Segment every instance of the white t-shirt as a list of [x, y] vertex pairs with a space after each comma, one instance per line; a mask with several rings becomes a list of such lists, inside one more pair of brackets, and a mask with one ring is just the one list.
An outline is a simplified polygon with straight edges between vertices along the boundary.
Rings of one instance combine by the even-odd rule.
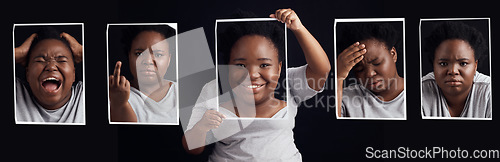
[[[306, 76], [306, 65], [300, 67], [287, 69], [289, 77], [287, 84], [290, 96], [287, 96], [287, 106], [279, 111], [271, 118], [260, 118], [240, 119], [232, 112], [221, 107], [219, 108], [219, 112], [225, 114], [227, 118], [235, 118], [233, 119], [225, 119], [217, 129], [213, 129], [207, 133], [206, 144], [216, 143], [213, 153], [209, 156], [209, 161], [288, 161], [302, 161], [301, 155], [295, 145], [293, 135], [293, 129], [295, 125], [295, 117], [297, 113], [297, 108], [299, 103], [312, 97], [324, 90], [316, 91], [308, 86]], [[206, 110], [218, 107], [216, 99], [218, 94], [215, 79], [204, 86], [193, 110], [187, 130], [191, 129], [202, 117]]]
[[[476, 71], [473, 81], [472, 89], [469, 93], [463, 110], [460, 117], [471, 118], [492, 118], [491, 96], [491, 92], [490, 77], [486, 75], [480, 73]], [[446, 100], [435, 80], [434, 72], [430, 72], [422, 78], [422, 110], [423, 116], [430, 117], [451, 117]]]
[[356, 85], [351, 85], [343, 89], [343, 94], [341, 110], [341, 117], [351, 117], [374, 118], [404, 118], [405, 116], [406, 105], [405, 104], [405, 89], [395, 98], [390, 101], [384, 101], [379, 98], [369, 90], [363, 86], [359, 84], [354, 84]]
[[139, 90], [131, 86], [131, 91], [130, 96], [128, 101], [135, 113], [137, 117], [138, 123], [161, 123], [178, 124], [178, 116], [177, 99], [176, 101], [177, 95], [177, 90], [176, 83], [173, 81], [166, 95], [158, 102], [157, 102], [150, 98]]
[[30, 93], [30, 92], [19, 79], [16, 78], [16, 122], [23, 122], [46, 123], [84, 123], [83, 88], [83, 84], [80, 80], [71, 90], [71, 97], [67, 103], [60, 108], [53, 110], [49, 110], [42, 107]]

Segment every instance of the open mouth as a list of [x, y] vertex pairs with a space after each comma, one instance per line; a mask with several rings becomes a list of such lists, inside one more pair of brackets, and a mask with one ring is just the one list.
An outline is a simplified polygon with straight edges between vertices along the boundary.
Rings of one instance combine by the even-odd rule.
[[48, 92], [53, 92], [57, 91], [60, 87], [61, 85], [61, 81], [58, 79], [54, 77], [47, 77], [49, 78], [45, 78], [42, 82], [42, 87]]

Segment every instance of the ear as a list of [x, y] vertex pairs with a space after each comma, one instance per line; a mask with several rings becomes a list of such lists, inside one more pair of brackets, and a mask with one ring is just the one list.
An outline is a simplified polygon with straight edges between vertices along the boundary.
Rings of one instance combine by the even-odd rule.
[[475, 60], [474, 68], [476, 72], [477, 70], [478, 60]]
[[278, 71], [279, 69], [278, 74], [281, 74], [282, 62], [282, 61], [279, 62], [279, 66]]
[[392, 47], [390, 51], [390, 53], [392, 56], [392, 58], [395, 64], [397, 61], [397, 52], [395, 48], [396, 47]]

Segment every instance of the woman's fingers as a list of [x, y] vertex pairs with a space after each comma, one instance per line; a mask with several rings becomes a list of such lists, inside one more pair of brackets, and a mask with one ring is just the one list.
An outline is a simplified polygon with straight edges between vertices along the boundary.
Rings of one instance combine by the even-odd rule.
[[26, 57], [30, 47], [33, 41], [37, 36], [37, 35], [38, 34], [34, 33], [29, 36], [20, 46], [15, 48], [15, 57], [16, 63], [19, 63], [23, 65], [24, 67], [26, 64], [27, 57], [26, 59]]
[[111, 86], [112, 85], [120, 85], [120, 73], [121, 65], [122, 65], [121, 61], [117, 61], [115, 65], [114, 71], [112, 76], [114, 77], [110, 77]]
[[83, 58], [82, 59], [83, 48], [81, 44], [73, 37], [67, 33], [64, 32], [60, 34], [60, 38], [61, 37], [67, 40], [70, 46], [74, 56], [76, 64], [81, 62]]
[[345, 59], [346, 62], [350, 62], [357, 58], [361, 55], [365, 54], [366, 52], [365, 45], [358, 42], [356, 42], [356, 43], [345, 49], [341, 54], [341, 56], [338, 56], [342, 59]]
[[288, 10], [284, 12], [283, 15], [282, 19], [284, 23], [285, 22], [288, 26], [289, 25], [292, 23], [292, 19], [293, 21], [296, 17], [293, 10]]

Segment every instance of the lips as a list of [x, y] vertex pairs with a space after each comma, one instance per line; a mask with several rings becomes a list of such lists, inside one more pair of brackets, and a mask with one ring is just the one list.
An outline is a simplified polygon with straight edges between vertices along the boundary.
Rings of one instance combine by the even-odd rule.
[[62, 84], [62, 83], [61, 79], [56, 76], [46, 76], [48, 77], [44, 77], [41, 81], [41, 83], [40, 83], [45, 92], [50, 93], [57, 93], [60, 88]]
[[461, 80], [454, 78], [449, 79], [445, 80], [445, 83], [446, 85], [454, 87], [455, 86], [459, 86], [463, 84]]
[[381, 85], [382, 81], [383, 80], [375, 80], [377, 81], [372, 81], [371, 84], [368, 84], [369, 88], [372, 89]]

